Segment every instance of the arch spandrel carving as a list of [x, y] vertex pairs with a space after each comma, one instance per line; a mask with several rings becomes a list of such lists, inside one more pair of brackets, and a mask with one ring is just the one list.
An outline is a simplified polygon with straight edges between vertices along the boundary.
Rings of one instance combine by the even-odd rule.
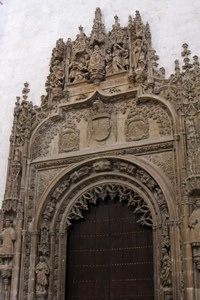
[[63, 275], [66, 271], [62, 261], [66, 260], [67, 228], [82, 216], [82, 212], [97, 198], [104, 200], [106, 194], [111, 198], [115, 195], [122, 201], [133, 207], [133, 212], [139, 213], [139, 222], [153, 227], [154, 258], [155, 300], [173, 299], [178, 300], [197, 300], [200, 293], [199, 278], [200, 243], [197, 232], [199, 211], [198, 202], [200, 190], [199, 183], [200, 172], [199, 155], [199, 96], [200, 69], [197, 55], [190, 61], [190, 51], [187, 44], [183, 44], [183, 67], [176, 59], [174, 73], [166, 80], [164, 67], [158, 68], [158, 56], [153, 48], [149, 23], [143, 24], [140, 13], [136, 10], [135, 17], [129, 17], [127, 26], [122, 27], [116, 15], [110, 32], [106, 32], [102, 19], [101, 9], [97, 8], [95, 14], [91, 35], [85, 35], [83, 26], [79, 26], [79, 33], [74, 41], [59, 39], [52, 53], [49, 72], [46, 83], [46, 95], [41, 96], [41, 104], [38, 108], [28, 100], [29, 84], [25, 82], [21, 98], [17, 97], [14, 113], [5, 197], [2, 208], [1, 229], [3, 233], [3, 222], [9, 218], [12, 222], [14, 231], [18, 234], [13, 242], [15, 257], [1, 257], [0, 266], [2, 297], [6, 295], [7, 299], [39, 299], [65, 299], [65, 284]]
[[59, 112], [53, 116], [48, 118], [36, 131], [33, 135], [30, 146], [31, 152], [31, 157], [34, 159], [38, 157], [55, 157], [55, 155], [63, 154], [68, 152], [87, 151], [87, 149], [98, 148], [105, 149], [120, 144], [124, 146], [130, 146], [126, 143], [132, 143], [133, 147], [135, 142], [145, 141], [146, 144], [153, 143], [157, 143], [156, 139], [163, 138], [171, 138], [173, 141], [174, 128], [170, 108], [156, 99], [152, 98], [140, 99], [135, 92], [124, 93], [116, 96], [101, 95], [98, 91], [90, 98], [83, 101], [77, 105], [72, 104], [63, 106], [59, 106]]

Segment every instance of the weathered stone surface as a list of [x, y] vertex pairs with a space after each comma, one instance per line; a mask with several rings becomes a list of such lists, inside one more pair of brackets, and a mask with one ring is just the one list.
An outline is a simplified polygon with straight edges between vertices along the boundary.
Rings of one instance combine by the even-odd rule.
[[[67, 236], [68, 228], [84, 217], [83, 212], [88, 210], [91, 205], [96, 205], [99, 198], [104, 202], [107, 196], [131, 207], [140, 224], [153, 229], [154, 255], [155, 300], [179, 299], [188, 300], [189, 293], [196, 300], [195, 289], [198, 285], [200, 250], [199, 229], [199, 196], [200, 192], [198, 180], [200, 173], [199, 155], [200, 143], [199, 133], [200, 87], [200, 69], [197, 55], [190, 63], [190, 54], [187, 43], [183, 45], [183, 70], [181, 70], [179, 62], [175, 60], [175, 72], [166, 80], [164, 68], [158, 69], [158, 57], [152, 46], [149, 24], [143, 24], [139, 11], [136, 11], [135, 17], [130, 16], [127, 27], [121, 27], [117, 15], [111, 31], [106, 33], [102, 18], [101, 10], [97, 7], [90, 37], [85, 34], [82, 26], [79, 27], [79, 33], [74, 41], [59, 39], [53, 49], [46, 84], [46, 95], [41, 97], [41, 106], [36, 107], [28, 100], [29, 86], [26, 82], [22, 92], [22, 101], [18, 96], [15, 108], [13, 127], [11, 135], [7, 182], [0, 220], [3, 242], [0, 251], [1, 295], [11, 299], [65, 299], [65, 282], [67, 251]], [[7, 223], [5, 230], [2, 225], [8, 219], [12, 221], [13, 227]]]

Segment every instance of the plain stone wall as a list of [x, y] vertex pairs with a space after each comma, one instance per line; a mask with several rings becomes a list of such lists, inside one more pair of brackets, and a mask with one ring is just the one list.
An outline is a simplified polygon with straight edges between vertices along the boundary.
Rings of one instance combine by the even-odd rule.
[[62, 38], [66, 41], [68, 37], [75, 39], [79, 25], [83, 25], [85, 34], [90, 34], [93, 22], [95, 8], [100, 7], [102, 11], [104, 23], [108, 32], [111, 29], [116, 13], [122, 26], [127, 26], [129, 14], [135, 16], [135, 10], [139, 10], [144, 23], [149, 22], [151, 30], [153, 46], [160, 57], [159, 66], [163, 66], [166, 70], [167, 77], [173, 72], [175, 59], [181, 59], [182, 44], [187, 42], [193, 55], [200, 55], [200, 40], [199, 36], [200, 24], [200, 0], [194, 0], [111, 0], [42, 0], [0, 0], [4, 3], [0, 6], [0, 92], [1, 90], [0, 118], [0, 204], [2, 202], [5, 186], [7, 162], [9, 147], [9, 138], [11, 131], [15, 97], [21, 95], [21, 91], [23, 87], [23, 83], [27, 81], [30, 85], [29, 99], [35, 104], [40, 104], [40, 96], [45, 93], [45, 83], [52, 49], [55, 45], [57, 39]]

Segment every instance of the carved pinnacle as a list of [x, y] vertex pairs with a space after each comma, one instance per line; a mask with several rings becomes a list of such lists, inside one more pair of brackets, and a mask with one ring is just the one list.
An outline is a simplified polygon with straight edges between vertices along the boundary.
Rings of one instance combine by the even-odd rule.
[[118, 19], [119, 19], [117, 15], [114, 16], [115, 21], [116, 25], [118, 23]]
[[188, 44], [186, 43], [185, 42], [182, 46], [184, 50], [181, 52], [181, 55], [184, 57], [189, 57], [187, 56], [191, 54], [191, 52], [189, 49], [188, 51]]
[[81, 24], [79, 27], [80, 34], [84, 33], [83, 32], [83, 26]]

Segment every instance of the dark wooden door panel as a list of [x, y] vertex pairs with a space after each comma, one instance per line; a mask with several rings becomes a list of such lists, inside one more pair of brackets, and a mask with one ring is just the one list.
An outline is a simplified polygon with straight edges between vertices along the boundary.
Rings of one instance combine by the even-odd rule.
[[88, 300], [92, 299], [101, 300], [154, 300], [153, 281], [153, 257], [152, 234], [152, 230], [137, 223], [137, 218], [133, 213], [132, 209], [125, 204], [120, 204], [117, 198], [113, 201], [108, 198], [105, 201], [99, 200], [96, 206], [91, 205], [89, 211], [84, 213], [84, 219], [76, 222], [72, 226], [69, 231], [68, 242], [67, 276], [66, 285], [66, 299], [71, 300], [75, 299]]

